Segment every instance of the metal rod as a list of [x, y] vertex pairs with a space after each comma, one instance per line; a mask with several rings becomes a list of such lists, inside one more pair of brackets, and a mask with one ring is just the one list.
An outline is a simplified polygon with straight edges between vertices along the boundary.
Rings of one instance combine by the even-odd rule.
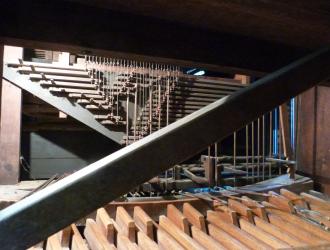
[[246, 138], [245, 136], [246, 140], [245, 142], [246, 156], [246, 176], [248, 181], [249, 169], [249, 125], [246, 125], [245, 129], [246, 131]]
[[[330, 76], [330, 49], [324, 49], [303, 58], [257, 81], [253, 84], [228, 97], [221, 99], [166, 127], [86, 167], [16, 203], [0, 211], [0, 236], [0, 244], [2, 249], [25, 249], [43, 240], [82, 217], [92, 212], [123, 194], [167, 169], [191, 157], [216, 141], [226, 137], [253, 120], [289, 99], [310, 88]], [[6, 69], [3, 75], [6, 81]], [[234, 116], [235, 111], [241, 114]]]
[[263, 115], [262, 118], [262, 180], [265, 180], [265, 115]]
[[[272, 124], [273, 120], [272, 122], [273, 111], [270, 111], [269, 116], [269, 125], [270, 129], [269, 134], [269, 157], [272, 157], [272, 145], [273, 131]], [[269, 178], [271, 178], [271, 165], [269, 165]]]
[[[236, 171], [236, 147], [237, 139], [236, 130], [233, 135], [233, 166]], [[236, 188], [236, 175], [234, 172], [234, 185]]]
[[257, 161], [257, 180], [261, 179], [260, 178], [260, 118], [258, 118], [257, 123], [257, 156], [258, 154]]
[[254, 120], [251, 124], [251, 152], [252, 160], [251, 158], [252, 174], [252, 182], [254, 182], [255, 173], [254, 168], [255, 168], [254, 163], [254, 149], [255, 147], [254, 142], [255, 144], [254, 139]]

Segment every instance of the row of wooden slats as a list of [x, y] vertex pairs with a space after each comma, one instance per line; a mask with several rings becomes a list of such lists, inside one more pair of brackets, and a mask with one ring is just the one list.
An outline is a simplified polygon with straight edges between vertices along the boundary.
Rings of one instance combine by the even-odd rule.
[[124, 206], [117, 207], [115, 218], [111, 218], [103, 207], [97, 210], [95, 219], [87, 219], [82, 234], [74, 224], [67, 228], [49, 237], [46, 241], [29, 249], [50, 249], [54, 250], [61, 249], [86, 250], [117, 249], [163, 249], [167, 250], [180, 249], [297, 249], [326, 248], [330, 247], [330, 233], [320, 226], [313, 224], [294, 214], [294, 207], [298, 206], [315, 212], [315, 220], [319, 220], [326, 228], [330, 215], [330, 202], [307, 193], [297, 194], [282, 188], [279, 193], [269, 192], [267, 201], [258, 202], [246, 196], [238, 197], [229, 197], [226, 201], [215, 198], [213, 209], [209, 209], [205, 216], [189, 203], [184, 203], [181, 210], [172, 204], [168, 204], [166, 215], [160, 215], [157, 223], [144, 211], [142, 206], [135, 206], [132, 216], [128, 213]]

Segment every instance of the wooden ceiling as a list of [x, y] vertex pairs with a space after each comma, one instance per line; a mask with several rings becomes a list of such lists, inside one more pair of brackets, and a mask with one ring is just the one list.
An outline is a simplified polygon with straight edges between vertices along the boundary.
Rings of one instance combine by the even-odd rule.
[[325, 45], [330, 44], [330, 1], [326, 0], [257, 0], [253, 1], [231, 0], [157, 0], [132, 0], [128, 1], [116, 0], [69, 0], [72, 1], [92, 5], [104, 8], [162, 19], [220, 32], [227, 32], [267, 40], [275, 41], [295, 46], [313, 49]]

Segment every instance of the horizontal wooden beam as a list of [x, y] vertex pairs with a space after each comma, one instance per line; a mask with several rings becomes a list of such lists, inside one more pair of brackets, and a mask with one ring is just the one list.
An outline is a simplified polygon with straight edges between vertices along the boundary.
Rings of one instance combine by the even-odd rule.
[[274, 42], [227, 33], [222, 33], [155, 18], [126, 13], [80, 4], [76, 2], [60, 1], [36, 1], [30, 2], [18, 0], [1, 1], [0, 7], [2, 11], [0, 27], [0, 36], [4, 41], [25, 47], [40, 48], [49, 48], [55, 50], [71, 51], [81, 53], [94, 53], [104, 56], [138, 58], [142, 60], [148, 60], [194, 67], [251, 75], [259, 75], [265, 72], [271, 72], [304, 55], [306, 50]]
[[257, 81], [245, 88], [228, 97], [223, 98], [176, 122], [80, 170], [48, 187], [0, 211], [0, 235], [7, 235], [0, 238], [0, 244], [2, 248], [23, 249], [37, 243], [80, 218], [124, 194], [140, 184], [149, 180], [161, 172], [183, 161], [201, 151], [211, 144], [225, 137], [291, 98], [312, 87], [330, 75], [330, 48], [326, 48], [307, 56]]

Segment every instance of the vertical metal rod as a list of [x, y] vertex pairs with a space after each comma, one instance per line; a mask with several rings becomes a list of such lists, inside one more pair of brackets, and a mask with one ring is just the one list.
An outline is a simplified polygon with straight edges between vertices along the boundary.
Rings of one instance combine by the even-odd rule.
[[153, 65], [150, 65], [151, 69], [151, 74], [149, 78], [150, 91], [149, 106], [149, 120], [150, 124], [149, 131], [150, 135], [152, 132], [152, 125], [153, 119], [152, 115], [153, 105]]
[[167, 101], [166, 108], [166, 124], [169, 125], [169, 103], [170, 87], [170, 74], [168, 66], [167, 68], [167, 80], [166, 95], [166, 103]]
[[[160, 75], [158, 75], [159, 73], [157, 74], [158, 90], [158, 130], [160, 129], [161, 125], [161, 86]], [[159, 68], [158, 69], [159, 71]]]
[[[278, 129], [278, 141], [277, 139], [278, 143], [278, 158], [281, 159], [282, 157], [282, 144], [283, 146], [282, 142], [283, 144], [282, 135], [282, 127], [279, 122]], [[282, 173], [281, 165], [280, 163], [279, 171], [279, 175], [283, 174]], [[279, 115], [279, 110], [278, 113]]]
[[[273, 111], [270, 111], [269, 116], [269, 129], [270, 127], [269, 132], [269, 157], [272, 157], [272, 145], [273, 141], [272, 143], [273, 133], [273, 121], [272, 117], [273, 115]], [[271, 175], [272, 167], [271, 163], [269, 163], [269, 178], [271, 178]]]
[[[236, 170], [236, 141], [237, 139], [236, 130], [233, 135], [233, 161], [234, 169]], [[234, 174], [234, 186], [236, 186], [236, 172]]]
[[[130, 144], [129, 143], [129, 93], [130, 95], [129, 91], [129, 87], [127, 85], [126, 87], [126, 117], [126, 137], [127, 135], [126, 145]], [[127, 77], [127, 81], [129, 81], [130, 75], [128, 63], [128, 60], [126, 63]], [[125, 64], [124, 62], [124, 66], [125, 68]]]
[[[135, 84], [135, 88], [134, 105], [134, 143], [136, 140], [136, 131], [137, 115], [137, 107], [138, 103], [137, 105], [138, 95], [138, 89], [140, 84], [139, 80], [140, 82], [140, 77], [141, 75], [136, 74], [137, 79]], [[140, 65], [141, 67], [141, 64]]]
[[262, 180], [266, 179], [265, 178], [265, 115], [263, 115], [262, 118]]
[[254, 163], [254, 120], [251, 124], [251, 158], [252, 174], [252, 182], [254, 182], [254, 166], [255, 168]]
[[248, 182], [249, 172], [249, 125], [246, 125], [246, 136], [245, 140], [246, 139], [245, 143], [246, 145], [245, 144], [246, 156], [246, 179]]
[[257, 180], [261, 179], [260, 178], [260, 118], [258, 118], [257, 123], [257, 156], [258, 154], [257, 159]]

